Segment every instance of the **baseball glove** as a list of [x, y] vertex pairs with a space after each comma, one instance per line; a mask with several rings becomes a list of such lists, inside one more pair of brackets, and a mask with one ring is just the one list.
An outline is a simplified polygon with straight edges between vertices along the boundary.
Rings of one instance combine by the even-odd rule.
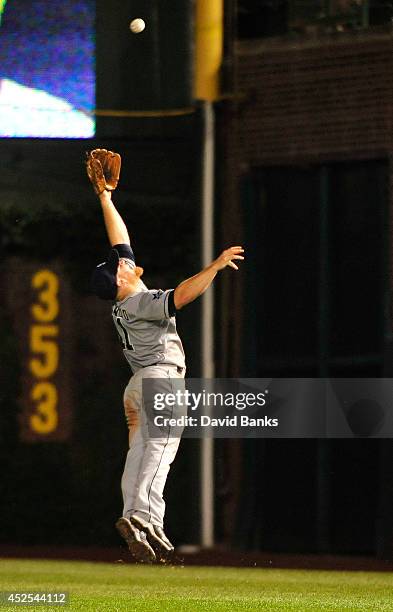
[[95, 192], [99, 195], [105, 190], [112, 191], [116, 189], [120, 175], [121, 161], [121, 156], [117, 153], [104, 149], [95, 149], [86, 153], [86, 166], [87, 174], [94, 188]]

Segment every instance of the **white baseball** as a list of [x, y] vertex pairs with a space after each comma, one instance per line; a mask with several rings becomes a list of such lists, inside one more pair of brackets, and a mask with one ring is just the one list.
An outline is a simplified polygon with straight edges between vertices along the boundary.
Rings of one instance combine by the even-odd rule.
[[140, 18], [135, 18], [137, 19], [133, 19], [130, 23], [130, 30], [134, 33], [141, 33], [145, 28], [145, 24], [144, 20]]

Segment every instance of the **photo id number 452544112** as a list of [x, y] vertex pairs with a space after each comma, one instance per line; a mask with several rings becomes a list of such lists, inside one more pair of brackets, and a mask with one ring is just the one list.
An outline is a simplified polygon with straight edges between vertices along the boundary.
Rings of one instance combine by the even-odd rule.
[[2, 591], [0, 594], [0, 605], [49, 605], [63, 605], [69, 603], [69, 594], [65, 592], [38, 592], [30, 591], [32, 592], [12, 591]]

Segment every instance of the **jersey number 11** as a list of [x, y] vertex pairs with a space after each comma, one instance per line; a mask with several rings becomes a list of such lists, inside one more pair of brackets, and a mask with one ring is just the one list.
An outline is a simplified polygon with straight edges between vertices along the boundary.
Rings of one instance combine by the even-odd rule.
[[119, 339], [122, 345], [123, 350], [128, 350], [133, 351], [134, 347], [130, 341], [127, 330], [123, 325], [120, 317], [116, 317], [116, 324], [117, 322], [116, 328], [118, 333]]

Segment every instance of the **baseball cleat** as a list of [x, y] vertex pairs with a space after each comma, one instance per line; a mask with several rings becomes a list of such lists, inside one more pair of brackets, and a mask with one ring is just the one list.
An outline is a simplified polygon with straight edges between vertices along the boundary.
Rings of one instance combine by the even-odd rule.
[[134, 525], [125, 517], [121, 517], [116, 523], [115, 525], [122, 538], [126, 541], [130, 552], [136, 561], [143, 563], [152, 563], [157, 559], [154, 551], [148, 542], [146, 534]]
[[170, 541], [166, 535], [162, 527], [153, 524], [153, 528], [157, 536], [168, 546], [169, 550], [169, 552], [173, 552], [174, 550], [174, 546]]
[[148, 542], [154, 551], [158, 560], [166, 560], [174, 551], [174, 547], [166, 536], [162, 528], [160, 527], [154, 526], [150, 523], [145, 521], [138, 516], [132, 515], [130, 519], [131, 524], [146, 535]]

